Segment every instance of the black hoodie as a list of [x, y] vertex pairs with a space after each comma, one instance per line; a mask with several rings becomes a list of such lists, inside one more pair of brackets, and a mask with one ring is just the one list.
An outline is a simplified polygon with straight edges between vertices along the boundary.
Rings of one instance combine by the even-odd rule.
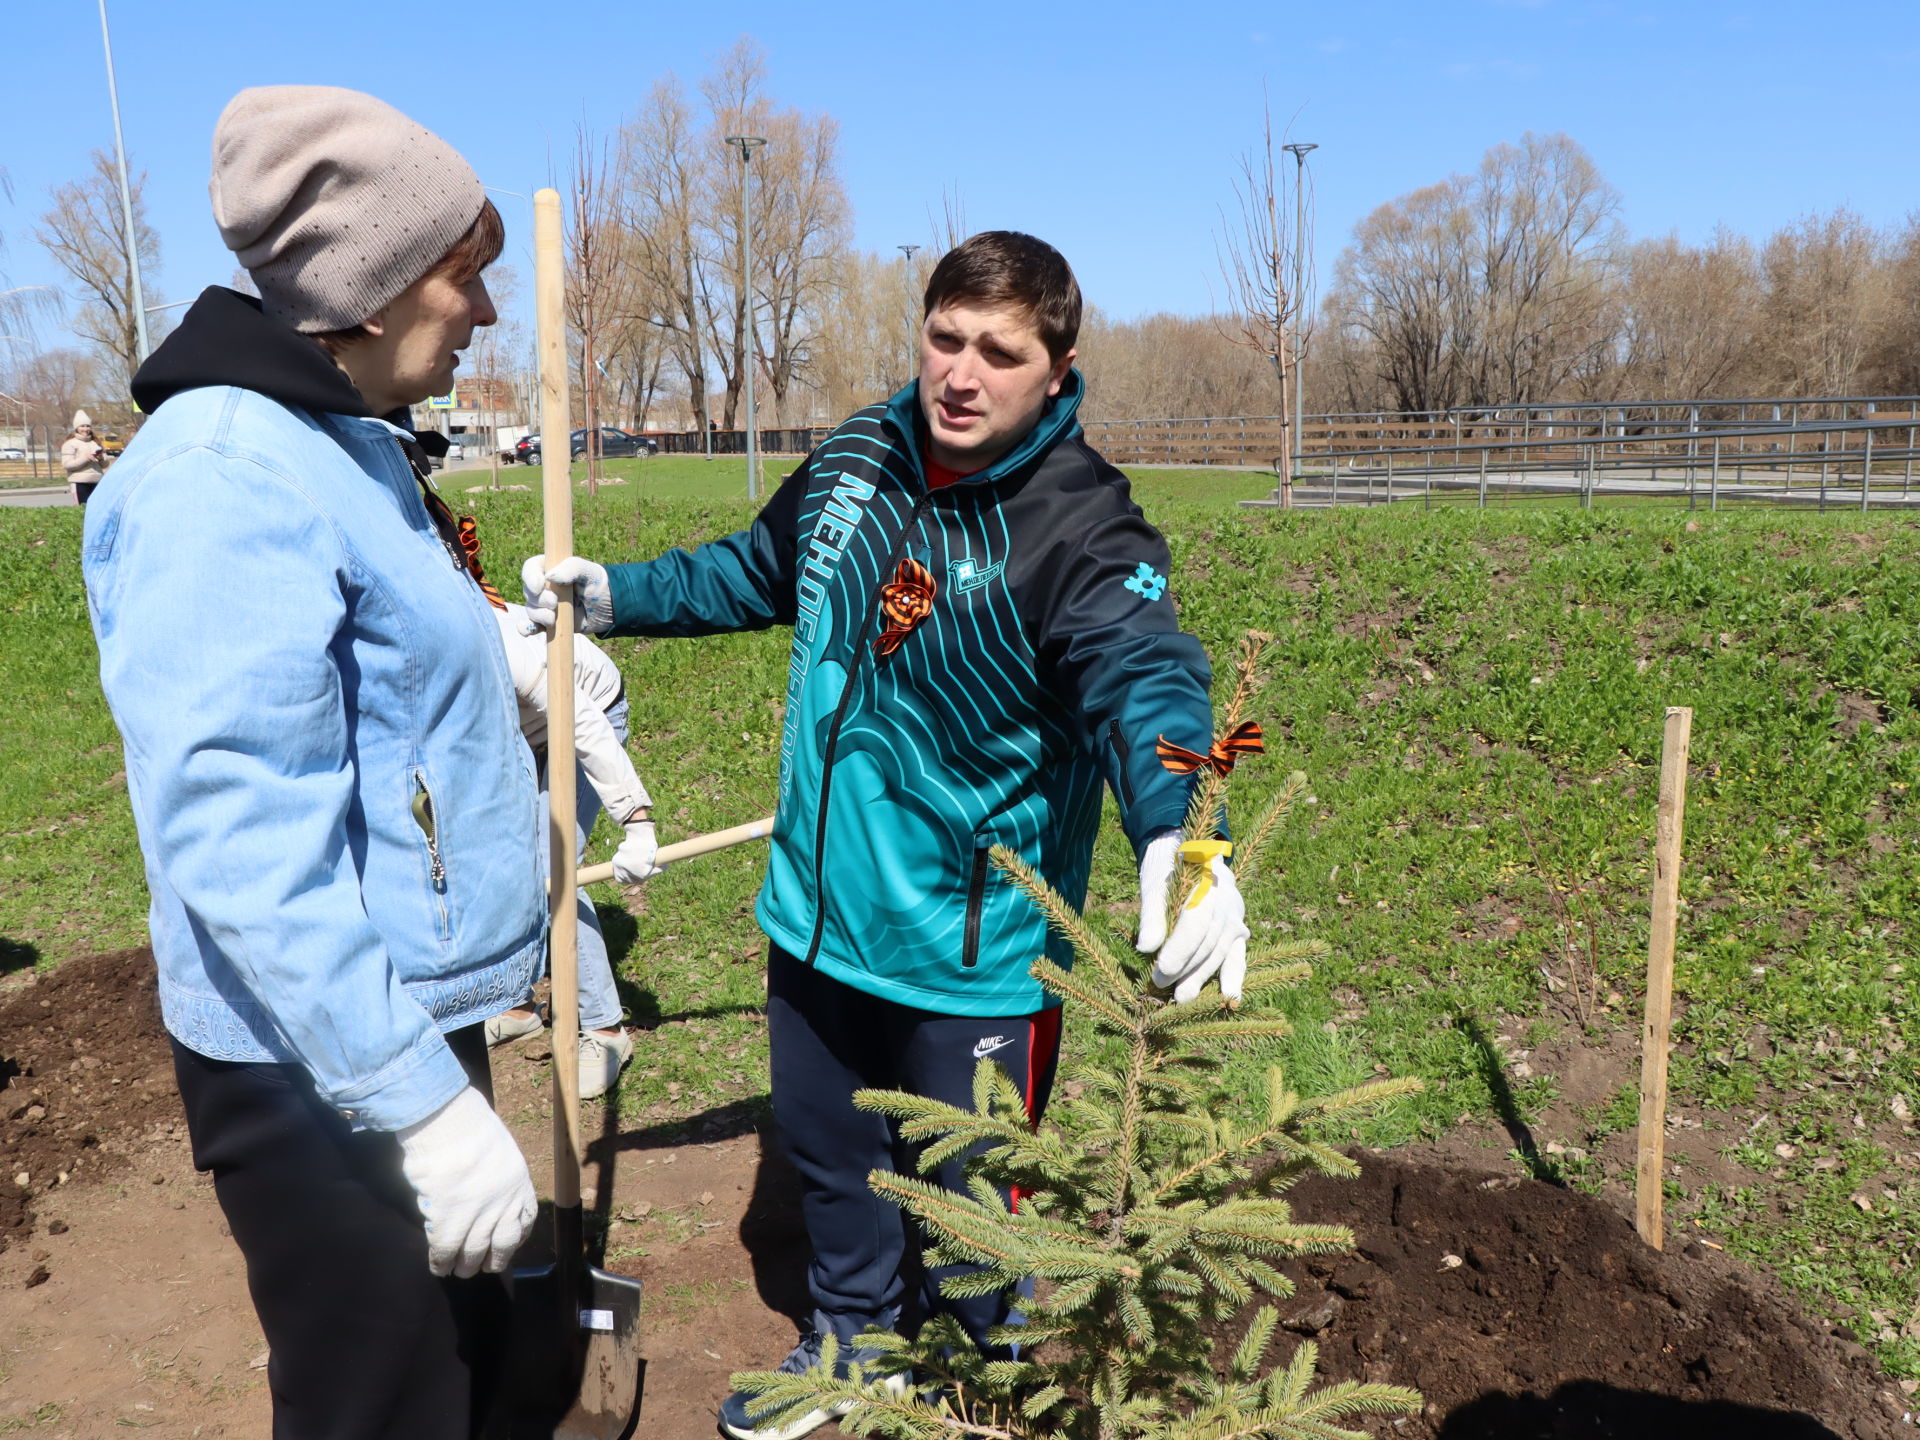
[[[373, 414], [350, 378], [314, 339], [265, 314], [259, 299], [218, 285], [204, 290], [177, 327], [141, 365], [132, 382], [132, 396], [142, 412], [150, 415], [175, 394], [205, 386], [230, 386], [247, 389], [293, 408], [362, 417]], [[441, 456], [449, 448], [445, 437], [430, 431], [415, 437], [426, 455]], [[409, 411], [402, 409], [380, 418], [411, 432], [413, 427]]]

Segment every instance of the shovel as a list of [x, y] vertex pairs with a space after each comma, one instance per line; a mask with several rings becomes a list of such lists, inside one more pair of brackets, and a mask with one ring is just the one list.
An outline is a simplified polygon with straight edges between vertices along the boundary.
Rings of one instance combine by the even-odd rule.
[[[554, 1096], [553, 1262], [515, 1270], [507, 1278], [514, 1308], [506, 1422], [512, 1440], [628, 1440], [638, 1423], [644, 1362], [640, 1352], [641, 1284], [588, 1264], [580, 1180], [582, 1154], [578, 1068], [579, 1028], [576, 884], [610, 876], [577, 873], [574, 685], [549, 685], [549, 884]], [[535, 194], [536, 309], [542, 389], [542, 433], [550, 437], [570, 434], [563, 310], [561, 197], [549, 187]], [[572, 502], [566, 446], [552, 443], [544, 449], [544, 549], [550, 564], [572, 553]], [[573, 676], [574, 599], [571, 587], [558, 587], [559, 601], [546, 656], [549, 676]], [[668, 861], [767, 834], [770, 820], [663, 848], [659, 858]]]

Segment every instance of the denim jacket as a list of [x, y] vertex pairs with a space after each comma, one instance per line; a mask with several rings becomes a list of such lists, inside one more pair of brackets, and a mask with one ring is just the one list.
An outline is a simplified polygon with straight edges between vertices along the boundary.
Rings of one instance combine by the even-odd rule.
[[545, 930], [537, 786], [497, 631], [486, 600], [438, 539], [393, 426], [369, 417], [302, 409], [235, 386], [200, 386], [167, 398], [102, 482], [86, 513], [84, 568], [105, 693], [125, 741], [127, 783], [144, 855], [161, 1003], [167, 1030], [189, 1049], [219, 1060], [302, 1063], [325, 1098], [359, 1127], [391, 1131], [428, 1117], [468, 1083], [440, 1032], [478, 1021], [522, 999], [536, 974]]

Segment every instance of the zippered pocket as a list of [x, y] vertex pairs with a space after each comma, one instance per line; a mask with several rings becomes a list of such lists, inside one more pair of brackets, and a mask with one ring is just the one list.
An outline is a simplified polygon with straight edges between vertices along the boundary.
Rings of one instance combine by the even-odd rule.
[[441, 852], [433, 797], [422, 768], [413, 766], [409, 772], [412, 791], [409, 803], [410, 812], [424, 839], [427, 852], [429, 878], [435, 897], [441, 940], [450, 939], [450, 921], [446, 902], [447, 888], [446, 869]]
[[988, 854], [991, 842], [988, 837], [976, 835], [974, 852], [968, 888], [961, 968], [971, 969], [977, 966], [980, 942], [980, 935], [988, 866]]
[[1116, 780], [1119, 799], [1123, 807], [1131, 807], [1134, 799], [1132, 783], [1128, 770], [1130, 759], [1131, 747], [1122, 730], [1119, 719], [1115, 717], [1110, 721], [1108, 737], [1116, 758]]

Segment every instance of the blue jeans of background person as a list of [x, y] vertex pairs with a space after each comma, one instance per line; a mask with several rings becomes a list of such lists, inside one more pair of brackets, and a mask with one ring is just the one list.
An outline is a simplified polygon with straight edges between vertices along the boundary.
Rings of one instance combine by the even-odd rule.
[[[621, 1024], [622, 1010], [605, 941], [595, 909], [584, 887], [577, 891], [578, 927], [578, 990], [581, 1030], [613, 1030]], [[583, 769], [576, 766], [577, 844], [582, 855], [602, 806]], [[623, 697], [607, 710], [607, 717], [622, 746], [628, 738], [628, 705]], [[543, 814], [548, 800], [548, 770], [543, 756], [539, 773]], [[547, 835], [543, 824], [541, 838], [543, 864], [547, 854]]]

